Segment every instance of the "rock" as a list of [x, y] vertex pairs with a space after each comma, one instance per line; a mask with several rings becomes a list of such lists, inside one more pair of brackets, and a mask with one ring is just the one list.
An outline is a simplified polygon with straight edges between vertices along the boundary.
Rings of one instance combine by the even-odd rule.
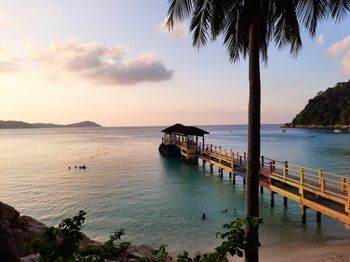
[[[125, 262], [142, 261], [151, 261], [149, 262], [155, 261], [159, 261], [155, 255], [154, 254], [154, 249], [151, 247], [147, 245], [137, 245], [139, 246], [132, 245], [127, 249], [126, 254], [122, 257], [121, 261]], [[173, 261], [171, 257], [165, 258], [165, 262], [169, 262]]]
[[9, 205], [8, 205], [0, 201], [0, 255], [1, 261], [18, 261], [19, 257], [24, 256], [30, 254], [30, 250], [26, 248], [32, 241], [35, 238], [41, 236], [46, 226], [42, 223], [38, 221], [33, 218], [26, 216], [20, 216], [20, 213], [15, 209]]
[[80, 242], [80, 248], [86, 248], [97, 247], [101, 245], [101, 243], [97, 241], [93, 240], [88, 237], [83, 233], [81, 234], [83, 234], [83, 238]]
[[39, 260], [39, 256], [40, 258], [39, 254], [36, 255], [32, 254], [24, 257], [21, 257], [20, 260], [22, 262], [38, 262]]

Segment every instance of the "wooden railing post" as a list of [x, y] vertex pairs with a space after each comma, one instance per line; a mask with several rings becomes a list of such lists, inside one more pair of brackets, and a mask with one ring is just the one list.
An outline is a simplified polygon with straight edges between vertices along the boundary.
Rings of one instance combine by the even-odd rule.
[[245, 151], [244, 153], [244, 162], [248, 161], [247, 160], [247, 155]]
[[225, 155], [227, 158], [227, 149], [225, 149]]
[[270, 172], [272, 175], [273, 171], [273, 162], [268, 163], [270, 164]]
[[288, 161], [286, 161], [284, 162], [285, 166], [286, 176], [288, 176], [288, 169], [289, 165], [288, 167]]
[[346, 211], [349, 215], [350, 211], [350, 183], [348, 183], [348, 194], [347, 209]]
[[325, 180], [323, 177], [321, 180], [321, 192], [324, 193], [325, 189]]
[[321, 169], [319, 169], [319, 183], [321, 184], [322, 183], [323, 175], [323, 170]]
[[264, 167], [264, 156], [261, 156], [261, 167]]
[[304, 168], [301, 168], [300, 171], [300, 183], [299, 192], [303, 198], [303, 191], [304, 175]]
[[345, 177], [342, 177], [341, 180], [341, 184], [342, 192], [346, 192], [345, 191], [346, 180]]
[[221, 157], [221, 153], [222, 149], [221, 151], [221, 146], [219, 146], [219, 152]]

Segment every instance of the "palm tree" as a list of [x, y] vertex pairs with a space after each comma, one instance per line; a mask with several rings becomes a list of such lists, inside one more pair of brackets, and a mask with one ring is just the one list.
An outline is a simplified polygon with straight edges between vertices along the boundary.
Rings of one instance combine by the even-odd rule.
[[[193, 34], [193, 46], [200, 48], [206, 45], [208, 40], [215, 41], [221, 35], [231, 62], [238, 62], [240, 58], [249, 58], [249, 90], [248, 123], [248, 149], [246, 217], [259, 217], [258, 195], [260, 160], [260, 119], [261, 97], [260, 70], [260, 61], [267, 62], [268, 58], [268, 44], [273, 41], [279, 49], [289, 46], [292, 55], [296, 55], [302, 46], [300, 31], [300, 26], [304, 26], [307, 31], [314, 37], [318, 23], [329, 18], [339, 21], [350, 11], [350, 0], [169, 0], [169, 4], [167, 25], [171, 31], [176, 20], [182, 21], [191, 18], [190, 30]], [[245, 250], [245, 261], [258, 261], [258, 225], [247, 229], [246, 235], [248, 240]]]

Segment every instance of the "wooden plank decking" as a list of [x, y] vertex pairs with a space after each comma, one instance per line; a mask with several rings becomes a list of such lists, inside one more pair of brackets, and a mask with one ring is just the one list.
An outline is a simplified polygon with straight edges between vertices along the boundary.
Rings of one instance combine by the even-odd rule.
[[[304, 212], [306, 208], [311, 208], [318, 212], [318, 219], [321, 213], [329, 216], [350, 225], [350, 178], [326, 172], [320, 169], [319, 170], [298, 166], [287, 162], [283, 162], [263, 157], [261, 157], [260, 166], [261, 166], [259, 176], [260, 186], [270, 190], [272, 195], [276, 193], [285, 197], [285, 204], [287, 198], [299, 202]], [[181, 153], [183, 157], [188, 159], [201, 158], [204, 164], [209, 162], [212, 171], [213, 166], [218, 167], [221, 175], [224, 170], [228, 172], [234, 181], [237, 175], [243, 177], [243, 181], [245, 181], [247, 162], [247, 153], [240, 154], [231, 150], [222, 150], [221, 147], [215, 147], [207, 145], [203, 146], [201, 145], [191, 148], [186, 144], [177, 143], [181, 149]], [[303, 222], [306, 214], [304, 213]]]

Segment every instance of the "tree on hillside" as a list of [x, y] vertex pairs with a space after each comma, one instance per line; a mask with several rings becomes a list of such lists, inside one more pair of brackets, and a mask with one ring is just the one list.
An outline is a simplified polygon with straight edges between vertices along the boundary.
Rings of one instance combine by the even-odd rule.
[[[304, 26], [309, 33], [314, 37], [318, 23], [328, 18], [340, 21], [348, 12], [350, 8], [350, 0], [230, 0], [168, 0], [169, 4], [167, 25], [171, 31], [176, 20], [182, 21], [191, 18], [190, 30], [193, 34], [193, 45], [199, 48], [206, 45], [209, 40], [214, 41], [221, 35], [231, 62], [238, 62], [240, 58], [249, 58], [249, 95], [248, 118], [248, 159], [247, 182], [246, 217], [259, 217], [258, 192], [260, 160], [260, 118], [261, 96], [260, 71], [260, 61], [267, 62], [268, 58], [268, 44], [273, 41], [279, 49], [289, 46], [291, 54], [296, 55], [302, 46], [300, 31], [300, 25]], [[258, 225], [247, 230], [248, 243], [245, 248], [245, 255], [246, 261], [258, 261]]]

